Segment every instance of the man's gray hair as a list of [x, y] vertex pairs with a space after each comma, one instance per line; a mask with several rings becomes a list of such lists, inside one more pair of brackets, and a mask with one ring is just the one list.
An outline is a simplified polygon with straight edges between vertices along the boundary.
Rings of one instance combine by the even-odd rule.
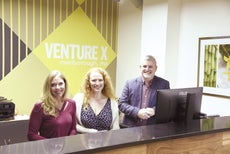
[[156, 65], [156, 60], [154, 56], [150, 55], [146, 55], [142, 58], [141, 62], [142, 64], [142, 62], [147, 60], [148, 61], [153, 61]]

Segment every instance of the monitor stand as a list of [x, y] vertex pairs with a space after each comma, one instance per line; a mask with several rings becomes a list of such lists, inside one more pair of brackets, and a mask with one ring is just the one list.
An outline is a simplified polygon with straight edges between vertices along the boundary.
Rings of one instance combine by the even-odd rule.
[[193, 93], [188, 93], [187, 96], [186, 104], [185, 113], [185, 121], [187, 122], [193, 120], [194, 113], [195, 101], [194, 103], [195, 99], [195, 94]]

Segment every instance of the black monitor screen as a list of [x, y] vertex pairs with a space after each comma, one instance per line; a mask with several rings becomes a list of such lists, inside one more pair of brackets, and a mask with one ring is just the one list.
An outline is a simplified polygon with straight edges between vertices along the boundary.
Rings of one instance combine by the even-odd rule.
[[182, 121], [190, 119], [193, 119], [196, 115], [200, 113], [201, 107], [203, 88], [204, 87], [189, 87], [189, 88], [169, 89], [165, 89], [157, 90], [157, 101], [156, 106], [155, 117], [156, 123], [165, 123], [174, 121]]

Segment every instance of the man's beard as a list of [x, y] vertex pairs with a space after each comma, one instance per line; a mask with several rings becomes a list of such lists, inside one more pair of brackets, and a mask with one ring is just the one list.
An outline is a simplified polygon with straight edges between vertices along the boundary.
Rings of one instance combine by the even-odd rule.
[[144, 79], [148, 79], [149, 80], [153, 78], [153, 75], [151, 74], [144, 73], [143, 75]]

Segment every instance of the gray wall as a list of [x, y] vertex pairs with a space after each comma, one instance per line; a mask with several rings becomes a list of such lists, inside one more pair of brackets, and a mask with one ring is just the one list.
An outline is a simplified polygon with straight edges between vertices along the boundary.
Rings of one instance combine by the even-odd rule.
[[[230, 17], [229, 19], [230, 11], [230, 0], [153, 0], [144, 0], [142, 10], [129, 0], [121, 0], [120, 2], [118, 44], [117, 67], [117, 74], [116, 93], [119, 96], [126, 80], [139, 75], [139, 61], [141, 56], [148, 53], [152, 54], [157, 58], [158, 64], [158, 70], [156, 74], [170, 80], [171, 88], [188, 87], [197, 86], [198, 64], [198, 41], [199, 37], [226, 36], [230, 36]], [[219, 114], [222, 116], [230, 115], [229, 109], [230, 107], [230, 101], [226, 98], [203, 95], [202, 107], [202, 111], [209, 114]]]

